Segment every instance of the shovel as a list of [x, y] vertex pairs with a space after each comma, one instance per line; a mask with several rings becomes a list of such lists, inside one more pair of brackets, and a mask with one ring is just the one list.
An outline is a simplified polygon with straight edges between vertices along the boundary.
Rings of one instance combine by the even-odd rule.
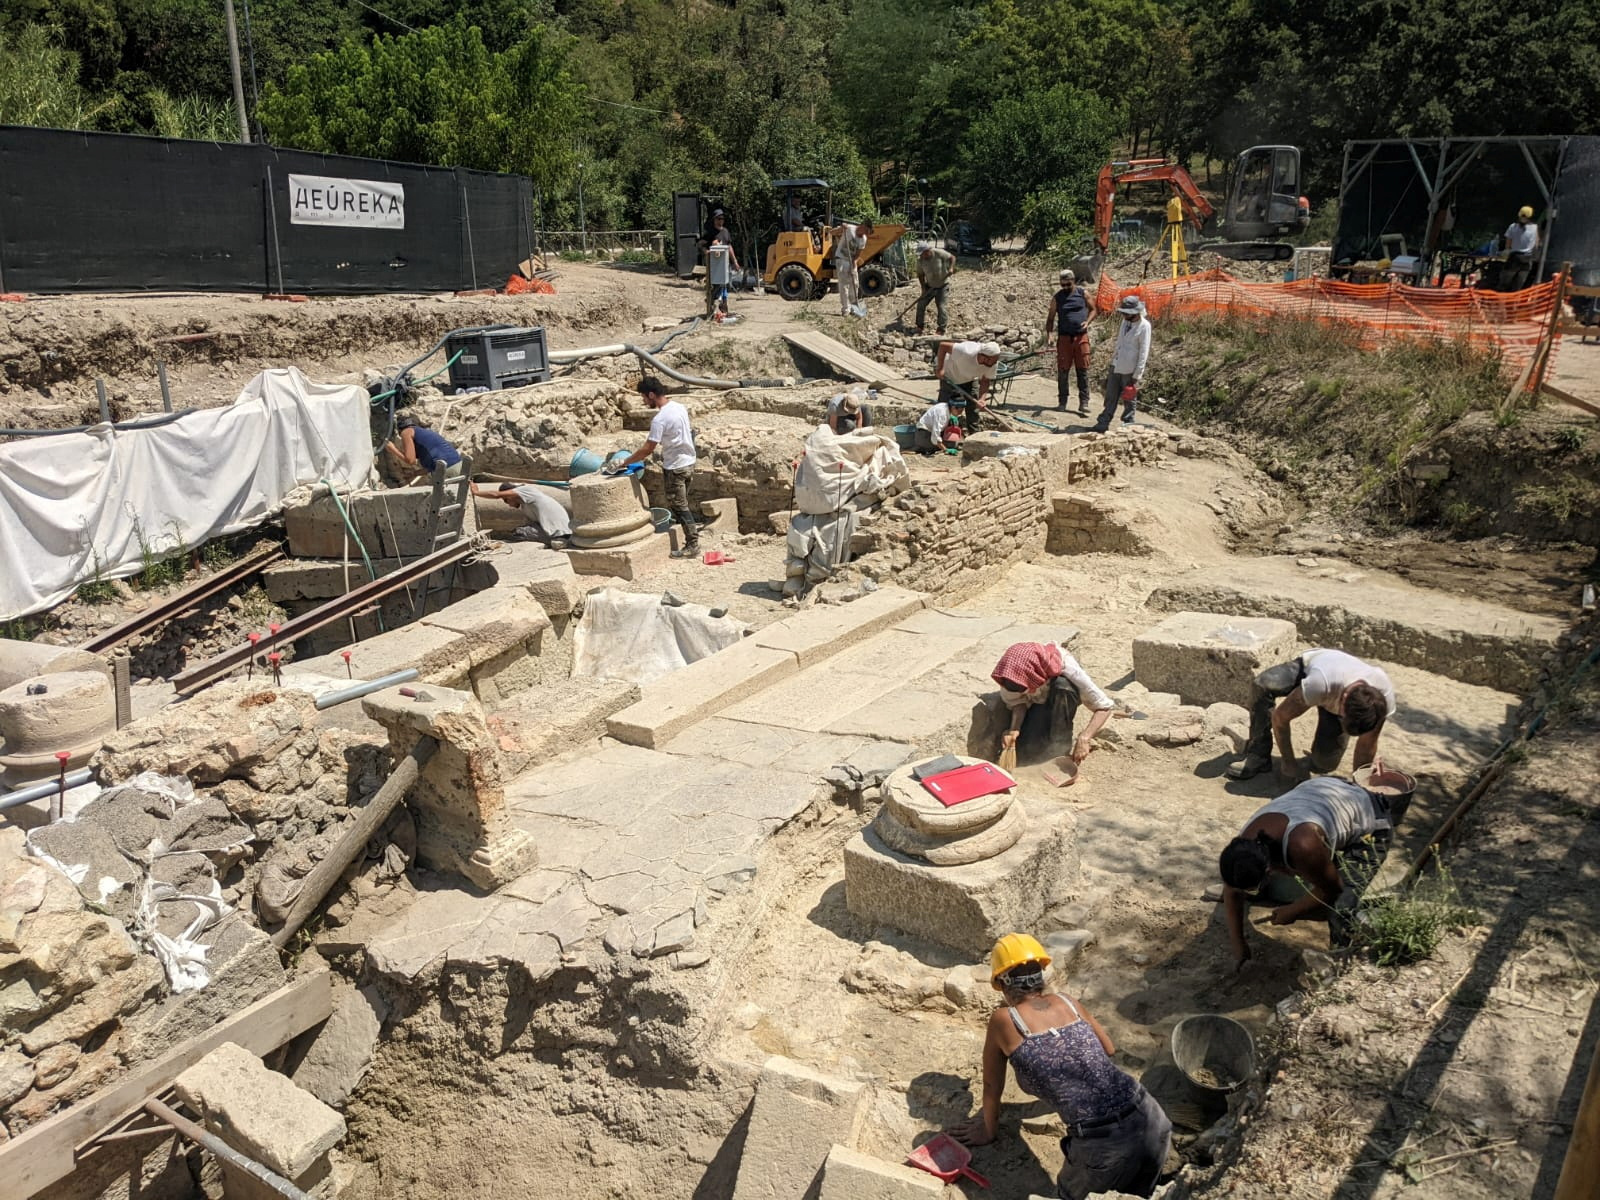
[[984, 1189], [991, 1186], [986, 1178], [970, 1168], [971, 1155], [968, 1148], [956, 1141], [948, 1134], [940, 1133], [925, 1144], [913, 1150], [907, 1160], [909, 1164], [936, 1176], [948, 1184], [963, 1175]]

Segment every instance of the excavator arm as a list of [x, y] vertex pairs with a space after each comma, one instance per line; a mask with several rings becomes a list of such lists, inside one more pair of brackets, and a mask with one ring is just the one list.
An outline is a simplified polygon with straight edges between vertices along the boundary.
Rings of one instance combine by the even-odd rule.
[[1163, 159], [1139, 159], [1107, 163], [1101, 170], [1097, 183], [1094, 233], [1096, 252], [1105, 254], [1109, 245], [1116, 191], [1119, 186], [1136, 183], [1167, 183], [1183, 203], [1184, 216], [1199, 233], [1214, 214], [1214, 208], [1200, 193], [1192, 178], [1182, 166], [1170, 163]]

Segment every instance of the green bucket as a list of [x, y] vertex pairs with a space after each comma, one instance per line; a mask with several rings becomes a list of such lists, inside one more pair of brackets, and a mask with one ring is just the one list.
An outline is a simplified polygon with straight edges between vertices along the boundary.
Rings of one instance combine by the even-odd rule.
[[896, 425], [893, 430], [896, 443], [903, 449], [912, 449], [915, 445], [915, 425]]

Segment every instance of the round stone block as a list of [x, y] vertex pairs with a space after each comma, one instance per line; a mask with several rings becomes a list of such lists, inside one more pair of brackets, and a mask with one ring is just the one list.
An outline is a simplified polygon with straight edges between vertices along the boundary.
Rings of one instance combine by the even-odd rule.
[[[8, 786], [55, 774], [59, 769], [56, 752], [69, 752], [68, 770], [82, 765], [100, 748], [106, 735], [115, 729], [115, 704], [111, 683], [103, 673], [96, 671], [70, 671], [42, 675], [0, 691], [0, 735], [4, 740], [4, 753], [0, 755], [0, 768], [4, 768]], [[29, 694], [28, 687], [36, 684], [45, 686], [43, 694]]]
[[874, 831], [886, 846], [901, 853], [939, 866], [952, 866], [978, 862], [996, 856], [1011, 848], [1021, 837], [1027, 826], [1027, 815], [1020, 801], [1012, 804], [998, 820], [977, 831], [948, 838], [936, 837], [911, 829], [899, 822], [886, 807], [882, 807], [871, 825]]
[[[939, 838], [949, 838], [971, 834], [988, 827], [1001, 819], [1014, 802], [1014, 790], [980, 797], [947, 807], [931, 794], [912, 775], [913, 763], [898, 769], [887, 778], [882, 788], [883, 803], [898, 821], [909, 829]], [[957, 756], [964, 765], [977, 764], [985, 760], [964, 756]]]
[[653, 530], [645, 492], [640, 477], [593, 473], [571, 480], [569, 491], [572, 507], [573, 545], [583, 549], [602, 549], [630, 544], [650, 536]]

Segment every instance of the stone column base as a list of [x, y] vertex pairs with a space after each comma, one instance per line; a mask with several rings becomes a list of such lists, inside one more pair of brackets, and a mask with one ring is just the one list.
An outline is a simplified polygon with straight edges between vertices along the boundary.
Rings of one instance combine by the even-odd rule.
[[1010, 848], [991, 858], [961, 865], [939, 866], [891, 850], [870, 826], [854, 836], [845, 846], [846, 900], [851, 913], [869, 922], [886, 925], [973, 956], [985, 956], [1000, 937], [1008, 933], [1033, 931], [1048, 910], [1068, 898], [1079, 874], [1074, 815], [1064, 807], [1050, 806], [1040, 815], [1030, 815], [1027, 828]]

